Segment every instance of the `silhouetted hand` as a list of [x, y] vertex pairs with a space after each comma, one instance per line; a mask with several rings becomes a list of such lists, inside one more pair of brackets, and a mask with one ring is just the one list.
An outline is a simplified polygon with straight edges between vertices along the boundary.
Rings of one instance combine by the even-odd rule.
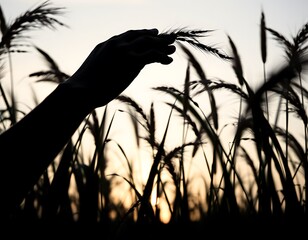
[[124, 90], [128, 87], [130, 83], [134, 80], [145, 65], [152, 63], [170, 64], [173, 60], [169, 55], [175, 52], [175, 46], [171, 44], [175, 41], [175, 37], [170, 35], [158, 34], [158, 29], [131, 30], [113, 37], [108, 40], [97, 45], [77, 71], [66, 83], [71, 87], [79, 90], [83, 96], [87, 98], [87, 102], [91, 108], [99, 107], [105, 105], [116, 97]]
[[95, 108], [106, 104], [118, 96], [136, 77], [145, 65], [152, 63], [168, 64], [172, 62], [170, 54], [174, 53], [175, 48], [172, 44], [175, 40], [175, 36], [164, 34], [159, 35], [156, 29], [150, 30], [132, 30], [113, 37], [108, 40], [97, 45], [73, 76], [61, 84], [44, 99], [41, 103], [14, 125], [0, 135], [1, 157], [1, 163], [2, 171], [0, 175], [0, 186], [2, 193], [0, 200], [0, 218], [10, 218], [31, 189], [72, 136], [85, 117]]

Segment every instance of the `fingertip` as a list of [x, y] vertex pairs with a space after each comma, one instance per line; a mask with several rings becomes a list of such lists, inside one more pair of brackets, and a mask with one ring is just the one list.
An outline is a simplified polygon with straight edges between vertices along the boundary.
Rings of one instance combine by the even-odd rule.
[[157, 28], [152, 28], [154, 29], [150, 29], [151, 33], [154, 35], [158, 35], [159, 32]]
[[161, 34], [158, 36], [165, 40], [168, 44], [171, 44], [175, 42], [176, 38], [175, 34], [168, 34], [162, 33], [164, 34]]
[[173, 58], [172, 58], [169, 56], [168, 56], [162, 60], [161, 63], [161, 64], [166, 65], [167, 65], [173, 62]]
[[168, 48], [169, 52], [168, 50], [168, 54], [172, 54], [176, 51], [176, 47], [173, 45], [169, 45]]
[[171, 33], [171, 34], [168, 35], [170, 43], [171, 42], [172, 43], [176, 41], [176, 36], [177, 38], [176, 34]]

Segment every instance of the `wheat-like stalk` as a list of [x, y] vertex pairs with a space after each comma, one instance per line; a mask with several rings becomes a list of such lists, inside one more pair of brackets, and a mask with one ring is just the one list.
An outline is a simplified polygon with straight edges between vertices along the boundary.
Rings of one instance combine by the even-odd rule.
[[42, 27], [46, 27], [54, 29], [55, 25], [66, 26], [66, 25], [54, 17], [57, 15], [61, 15], [64, 8], [60, 7], [55, 7], [51, 6], [51, 1], [47, 0], [31, 10], [26, 11], [26, 12], [15, 19], [12, 24], [6, 24], [4, 16], [2, 11], [0, 11], [1, 29], [2, 38], [0, 42], [0, 48], [7, 47], [9, 50], [13, 46], [19, 46], [17, 45], [13, 45], [12, 42], [23, 39], [28, 37], [25, 34], [32, 30], [41, 29]]
[[205, 30], [193, 29], [179, 28], [181, 29], [177, 29], [169, 30], [163, 33], [164, 34], [172, 35], [175, 36], [175, 41], [178, 42], [182, 42], [187, 43], [197, 49], [207, 53], [213, 54], [225, 60], [229, 60], [233, 58], [222, 51], [212, 46], [207, 45], [201, 42], [199, 39], [208, 36], [208, 33], [215, 31], [213, 30]]

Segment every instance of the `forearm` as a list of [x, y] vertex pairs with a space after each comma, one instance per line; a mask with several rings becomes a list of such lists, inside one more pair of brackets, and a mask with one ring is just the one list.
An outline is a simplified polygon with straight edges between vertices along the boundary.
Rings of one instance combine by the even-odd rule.
[[[168, 56], [175, 52], [175, 48], [172, 44], [175, 40], [174, 36], [168, 35], [158, 35], [158, 29], [131, 30], [113, 37], [108, 40], [97, 45], [77, 71], [67, 81], [56, 88], [43, 102], [7, 131], [0, 135], [1, 161], [0, 186], [2, 193], [0, 207], [6, 212], [6, 205], [9, 209], [17, 205], [32, 187], [69, 140], [83, 120], [94, 108], [103, 106], [123, 92], [137, 76], [145, 65], [153, 63], [170, 64], [173, 59]], [[112, 87], [108, 88], [110, 83]]]
[[18, 204], [24, 196], [31, 188], [68, 141], [86, 116], [92, 110], [83, 104], [86, 102], [83, 96], [74, 89], [65, 84], [61, 84], [52, 93], [33, 110], [16, 124], [0, 136], [1, 156], [2, 168], [0, 187], [6, 192], [1, 196], [6, 196], [9, 204]]

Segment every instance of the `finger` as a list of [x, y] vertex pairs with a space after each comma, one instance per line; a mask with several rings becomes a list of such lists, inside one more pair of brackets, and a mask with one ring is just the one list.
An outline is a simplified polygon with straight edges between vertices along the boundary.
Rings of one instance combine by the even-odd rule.
[[158, 30], [155, 28], [151, 29], [147, 29], [133, 30], [129, 30], [124, 33], [118, 36], [124, 37], [126, 41], [131, 41], [139, 37], [150, 36], [157, 36], [158, 34]]
[[144, 39], [149, 41], [149, 43], [152, 42], [150, 43], [157, 46], [168, 45], [173, 44], [175, 41], [175, 37], [171, 35], [157, 35], [157, 36], [145, 38], [147, 39]]
[[172, 53], [176, 50], [175, 49], [174, 47], [170, 47], [172, 43], [173, 40], [168, 37], [161, 37], [143, 36], [145, 37], [140, 37], [130, 42], [124, 44], [122, 47], [132, 50], [132, 48], [135, 52], [140, 53], [147, 51], [151, 49], [168, 53]]
[[152, 50], [154, 50], [161, 53], [162, 54], [169, 55], [173, 54], [176, 50], [176, 47], [173, 45], [166, 45], [168, 46], [164, 46], [154, 49]]
[[163, 58], [158, 62], [164, 65], [166, 65], [170, 64], [173, 60], [173, 58], [172, 58], [168, 56]]
[[165, 53], [169, 55], [174, 53], [176, 51], [176, 47], [173, 45], [168, 45], [166, 50]]
[[137, 54], [143, 54], [149, 52], [151, 49], [154, 52], [160, 52], [162, 54], [169, 55], [173, 54], [176, 50], [176, 47], [173, 45], [165, 45], [161, 46], [156, 46], [148, 48], [142, 49], [137, 49], [137, 50], [133, 48], [129, 51], [130, 53], [135, 52]]
[[172, 54], [176, 51], [176, 47], [173, 45], [168, 45], [166, 46], [158, 48], [160, 49], [155, 49], [153, 48], [142, 51], [137, 51], [133, 50], [129, 51], [129, 54], [131, 58], [131, 62], [133, 63], [134, 62], [138, 64], [145, 65], [151, 63], [156, 62], [164, 64], [168, 64], [172, 62], [173, 61], [172, 57], [167, 56]]
[[176, 39], [176, 35], [174, 34], [168, 34], [162, 33], [164, 34], [160, 34], [156, 37], [166, 40], [165, 41], [170, 44], [174, 43]]
[[163, 53], [159, 51], [154, 50], [150, 50], [141, 54], [132, 54], [133, 58], [135, 58], [136, 62], [139, 64], [144, 65], [154, 63], [160, 63], [166, 65], [166, 64], [170, 64], [173, 60], [168, 54]]

